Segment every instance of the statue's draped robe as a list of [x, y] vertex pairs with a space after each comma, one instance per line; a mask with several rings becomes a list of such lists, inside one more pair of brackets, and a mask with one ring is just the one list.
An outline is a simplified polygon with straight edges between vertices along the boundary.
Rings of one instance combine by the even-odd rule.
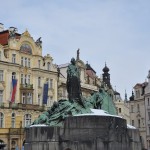
[[78, 76], [80, 76], [78, 68], [74, 65], [70, 64], [68, 67], [67, 72], [67, 86], [68, 96], [69, 100], [80, 99], [81, 97], [80, 81], [80, 77]]

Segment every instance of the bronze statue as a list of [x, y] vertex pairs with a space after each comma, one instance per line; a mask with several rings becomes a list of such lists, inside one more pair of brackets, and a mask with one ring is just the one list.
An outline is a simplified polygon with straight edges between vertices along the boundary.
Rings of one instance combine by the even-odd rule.
[[74, 58], [71, 59], [71, 64], [68, 66], [67, 71], [67, 85], [68, 99], [71, 101], [76, 100], [80, 101], [81, 99], [81, 94], [82, 96], [81, 92], [80, 79], [80, 73], [76, 65], [76, 62]]

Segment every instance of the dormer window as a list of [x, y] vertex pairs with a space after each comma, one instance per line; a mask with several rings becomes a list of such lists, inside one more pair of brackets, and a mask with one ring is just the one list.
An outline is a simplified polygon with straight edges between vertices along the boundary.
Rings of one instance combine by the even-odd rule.
[[50, 62], [48, 62], [47, 65], [47, 70], [50, 71]]
[[136, 90], [136, 98], [140, 98], [140, 91], [138, 90]]
[[16, 79], [16, 73], [14, 72], [12, 72], [12, 79]]
[[12, 54], [12, 63], [16, 63], [16, 54]]

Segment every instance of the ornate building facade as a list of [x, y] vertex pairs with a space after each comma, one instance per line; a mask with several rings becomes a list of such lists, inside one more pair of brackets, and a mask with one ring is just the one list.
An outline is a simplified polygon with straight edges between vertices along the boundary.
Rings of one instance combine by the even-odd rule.
[[[53, 101], [57, 99], [57, 81], [58, 79], [57, 66], [53, 64], [53, 58], [48, 54], [43, 57], [42, 54], [42, 42], [40, 38], [36, 41], [32, 38], [30, 34], [27, 30], [21, 34], [18, 33], [16, 28], [12, 27], [11, 26], [8, 30], [4, 30], [3, 25], [4, 24], [0, 24], [0, 144], [1, 147], [5, 146], [5, 149], [12, 150], [17, 147], [21, 150], [24, 140], [24, 128], [31, 124], [31, 122], [35, 120], [41, 112], [42, 112], [52, 105]], [[47, 94], [42, 91], [47, 87]]]
[[147, 106], [145, 104], [145, 89], [147, 86], [147, 82], [143, 82], [145, 83], [137, 83], [134, 87], [134, 91], [132, 93], [132, 97], [131, 95], [129, 104], [130, 112], [130, 124], [134, 126], [139, 129], [140, 133], [141, 140], [143, 144], [143, 146], [146, 150], [148, 148], [147, 144], [146, 133], [146, 110]]

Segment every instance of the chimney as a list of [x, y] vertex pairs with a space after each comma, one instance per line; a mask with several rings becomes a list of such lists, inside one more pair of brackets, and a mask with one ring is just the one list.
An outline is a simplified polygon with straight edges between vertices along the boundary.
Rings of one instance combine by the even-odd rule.
[[0, 32], [4, 31], [4, 26], [1, 22], [0, 25]]

